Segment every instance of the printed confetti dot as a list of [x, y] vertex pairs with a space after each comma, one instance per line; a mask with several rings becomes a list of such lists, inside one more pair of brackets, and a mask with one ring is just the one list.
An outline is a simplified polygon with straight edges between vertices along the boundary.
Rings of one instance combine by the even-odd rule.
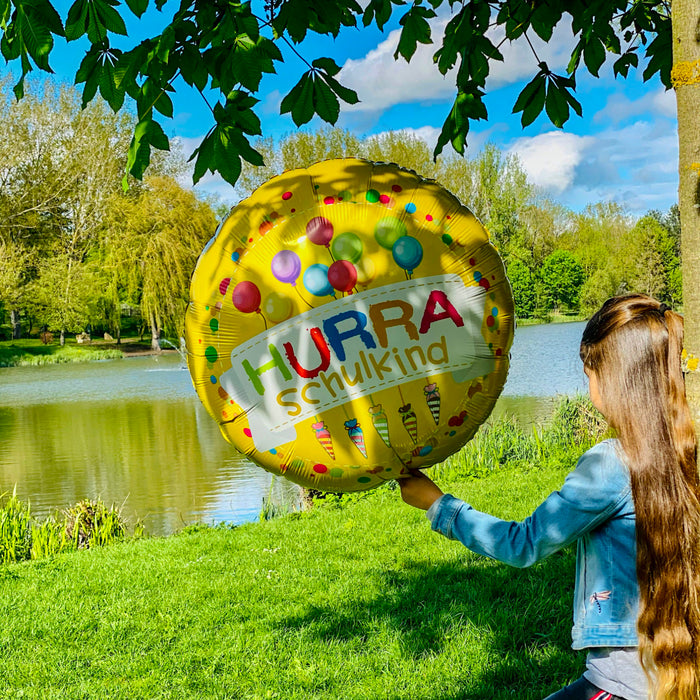
[[486, 321], [487, 326], [489, 327], [493, 327], [495, 323], [495, 320], [493, 316], [489, 316]]
[[415, 204], [411, 202], [407, 204], [406, 204], [404, 208], [407, 213], [411, 214], [416, 212], [417, 208]]
[[334, 478], [340, 478], [344, 476], [344, 471], [342, 468], [337, 467], [333, 468], [329, 471], [330, 476]]
[[366, 192], [366, 200], [371, 203], [377, 203], [380, 198], [380, 194], [377, 190], [371, 189]]
[[292, 192], [288, 191], [282, 194], [282, 199], [286, 201], [292, 198]]
[[327, 466], [323, 464], [315, 464], [313, 467], [313, 471], [318, 474], [323, 474], [327, 472], [328, 470]]
[[476, 262], [475, 258], [470, 258], [469, 263], [472, 267], [473, 266], [477, 263]]
[[384, 194], [380, 196], [379, 201], [384, 204], [386, 204], [390, 202], [391, 200], [391, 198], [387, 195]]
[[211, 377], [210, 375], [210, 380], [212, 384], [216, 384], [217, 383], [217, 379], [216, 376], [212, 375]]
[[392, 185], [392, 191], [397, 193], [402, 191], [402, 187], [399, 185], [395, 185]]
[[218, 332], [219, 324], [218, 320], [216, 318], [212, 318], [214, 319], [211, 319], [209, 325], [212, 332], [214, 333]]
[[244, 427], [243, 432], [246, 437], [252, 438], [252, 433], [250, 429], [249, 428], [245, 428]]
[[332, 196], [326, 196], [323, 201], [325, 205], [330, 205], [335, 203], [335, 198]]
[[277, 450], [273, 448], [269, 450], [270, 454], [275, 455], [277, 454]]
[[218, 359], [218, 353], [215, 347], [210, 346], [205, 349], [205, 356], [208, 362], [213, 363]]
[[[262, 222], [259, 228], [259, 233], [262, 237], [263, 236], [269, 231], [272, 229], [273, 225], [271, 221], [266, 220]], [[248, 240], [252, 241], [252, 238]]]
[[430, 222], [434, 220], [433, 219], [432, 215], [428, 214], [427, 214], [425, 218], [426, 220]]
[[366, 476], [363, 476], [358, 478], [358, 482], [361, 483], [367, 483], [371, 482], [371, 478]]
[[452, 243], [453, 240], [451, 236], [447, 234], [443, 234], [441, 238], [441, 239], [444, 243], [448, 245]]

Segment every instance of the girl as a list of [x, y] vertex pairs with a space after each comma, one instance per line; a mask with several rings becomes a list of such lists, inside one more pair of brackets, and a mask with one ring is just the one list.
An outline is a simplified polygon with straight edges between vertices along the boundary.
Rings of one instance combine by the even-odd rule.
[[649, 296], [634, 294], [609, 299], [585, 327], [580, 351], [593, 403], [616, 432], [617, 440], [605, 440], [584, 454], [559, 491], [552, 493], [524, 522], [506, 522], [480, 512], [441, 490], [420, 471], [399, 482], [405, 503], [427, 510], [433, 529], [475, 551], [515, 566], [528, 566], [577, 540], [577, 558], [574, 603], [573, 649], [587, 649], [586, 670], [582, 677], [546, 700], [647, 700], [698, 700], [700, 693], [700, 499], [696, 438], [686, 398], [681, 363], [683, 318]]

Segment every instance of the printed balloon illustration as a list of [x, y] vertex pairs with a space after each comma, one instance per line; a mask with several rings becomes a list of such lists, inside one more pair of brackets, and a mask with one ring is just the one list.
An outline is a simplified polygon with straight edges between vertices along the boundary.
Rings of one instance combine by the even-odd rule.
[[364, 490], [443, 461], [468, 441], [491, 412], [507, 377], [514, 322], [512, 293], [501, 260], [484, 227], [465, 206], [441, 186], [397, 165], [352, 159], [329, 160], [275, 177], [234, 208], [201, 254], [192, 278], [185, 330], [189, 368], [198, 395], [228, 441], [259, 466], [307, 487], [330, 491]]

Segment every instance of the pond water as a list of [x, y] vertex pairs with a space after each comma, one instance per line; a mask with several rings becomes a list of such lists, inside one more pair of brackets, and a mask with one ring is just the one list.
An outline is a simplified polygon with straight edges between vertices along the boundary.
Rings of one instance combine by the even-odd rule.
[[[81, 499], [101, 497], [106, 503], [121, 505], [127, 518], [142, 520], [148, 533], [156, 535], [168, 534], [194, 522], [237, 524], [258, 519], [263, 497], [271, 496], [278, 502], [293, 502], [297, 496], [296, 487], [276, 478], [271, 494], [271, 476], [250, 463], [222, 438], [217, 426], [201, 405], [177, 354], [158, 357], [132, 358], [95, 363], [9, 368], [0, 368], [0, 493], [16, 490], [19, 497], [30, 501], [33, 514], [44, 517]], [[496, 418], [508, 412], [525, 424], [544, 421], [559, 396], [587, 390], [577, 353], [583, 327], [581, 323], [526, 327], [516, 330], [510, 375], [492, 416]]]

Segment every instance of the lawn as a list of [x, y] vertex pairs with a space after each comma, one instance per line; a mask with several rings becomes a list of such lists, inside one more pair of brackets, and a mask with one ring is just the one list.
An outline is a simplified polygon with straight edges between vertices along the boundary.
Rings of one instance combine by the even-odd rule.
[[[0, 698], [430, 698], [539, 699], [581, 673], [583, 657], [569, 649], [575, 554], [568, 549], [529, 569], [517, 570], [476, 555], [430, 531], [425, 515], [403, 504], [396, 489], [386, 488], [348, 504], [317, 506], [309, 512], [235, 528], [195, 528], [169, 538], [130, 540], [113, 545], [0, 568]], [[558, 463], [536, 468], [506, 467], [483, 479], [450, 482], [450, 491], [501, 517], [521, 518], [562, 481], [568, 468]]]

